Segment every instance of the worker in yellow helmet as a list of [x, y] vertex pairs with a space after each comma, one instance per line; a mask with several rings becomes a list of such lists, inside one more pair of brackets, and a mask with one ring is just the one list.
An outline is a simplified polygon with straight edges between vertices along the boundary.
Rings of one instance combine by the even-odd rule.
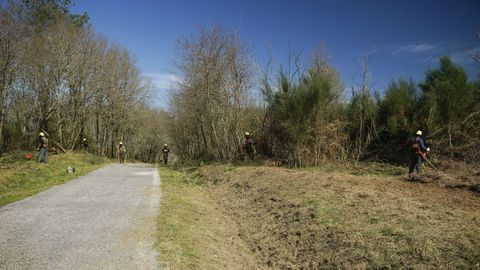
[[49, 162], [48, 161], [48, 140], [44, 133], [40, 131], [39, 136], [39, 142], [37, 150], [39, 152], [37, 160], [38, 163], [44, 162], [45, 163]]
[[86, 138], [83, 138], [82, 141], [82, 148], [86, 153], [88, 150], [88, 142]]
[[170, 149], [169, 149], [167, 144], [164, 144], [164, 146], [162, 150], [162, 155], [165, 166], [166, 165], [168, 164], [168, 158], [170, 151]]
[[119, 145], [119, 163], [122, 164], [125, 162], [126, 150], [125, 146], [124, 146], [123, 142], [120, 142]]
[[431, 149], [426, 146], [422, 137], [423, 133], [420, 129], [415, 134], [411, 141], [411, 153], [412, 153], [410, 162], [409, 167], [409, 177], [412, 177], [414, 170], [418, 173], [420, 173], [422, 164], [422, 160], [425, 158], [426, 154]]
[[246, 153], [248, 157], [252, 160], [254, 159], [254, 149], [253, 145], [254, 143], [252, 138], [249, 132], [245, 132], [244, 144], [244, 148]]

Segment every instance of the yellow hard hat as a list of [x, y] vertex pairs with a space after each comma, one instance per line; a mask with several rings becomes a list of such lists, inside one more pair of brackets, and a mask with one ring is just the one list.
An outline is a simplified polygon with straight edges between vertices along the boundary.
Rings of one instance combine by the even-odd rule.
[[83, 137], [83, 141], [86, 141], [88, 139], [84, 138]]
[[245, 135], [248, 136], [251, 134], [249, 132], [245, 132]]
[[46, 135], [42, 132], [40, 132], [39, 135], [40, 136], [42, 137]]
[[167, 147], [167, 144], [164, 144], [165, 147]]
[[124, 143], [121, 142], [118, 144], [122, 145]]
[[418, 130], [416, 133], [416, 135], [422, 136], [422, 134], [423, 134], [421, 130]]

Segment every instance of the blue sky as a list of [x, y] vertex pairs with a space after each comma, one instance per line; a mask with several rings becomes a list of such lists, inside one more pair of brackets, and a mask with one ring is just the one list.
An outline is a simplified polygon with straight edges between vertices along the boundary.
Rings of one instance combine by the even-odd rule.
[[436, 67], [440, 55], [450, 55], [458, 63], [463, 65], [472, 77], [476, 76], [480, 67], [471, 60], [471, 53], [480, 52], [480, 39], [476, 32], [480, 29], [480, 0], [409, 1], [351, 0], [323, 1], [252, 0], [212, 1], [178, 0], [174, 1], [134, 0], [77, 0], [71, 10], [75, 13], [88, 13], [96, 30], [129, 49], [134, 55], [143, 74], [150, 77], [155, 84], [155, 91], [160, 97], [160, 102], [166, 102], [166, 90], [176, 78], [172, 73], [172, 61], [177, 38], [193, 35], [198, 28], [219, 25], [238, 30], [242, 38], [251, 48], [253, 60], [260, 66], [264, 65], [270, 48], [277, 64], [285, 64], [290, 51], [298, 53], [307, 61], [313, 49], [322, 42], [326, 44], [333, 66], [338, 69], [347, 89], [360, 84], [360, 61], [365, 52], [373, 52], [370, 67], [373, 90], [383, 91], [392, 79], [411, 77], [418, 81], [422, 80], [426, 69]]

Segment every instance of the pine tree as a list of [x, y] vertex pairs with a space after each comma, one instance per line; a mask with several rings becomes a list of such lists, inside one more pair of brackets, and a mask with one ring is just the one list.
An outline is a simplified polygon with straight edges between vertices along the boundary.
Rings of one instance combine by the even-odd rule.
[[432, 121], [427, 122], [427, 128], [438, 130], [441, 129], [446, 131], [448, 138], [450, 150], [453, 146], [452, 138], [455, 127], [467, 116], [472, 113], [476, 104], [474, 94], [474, 87], [468, 81], [467, 75], [465, 71], [461, 66], [454, 64], [449, 57], [442, 57], [440, 60], [440, 67], [437, 69], [427, 70], [426, 75], [425, 82], [420, 85], [424, 95], [423, 105], [425, 106], [424, 111], [428, 109], [427, 114], [431, 115]]

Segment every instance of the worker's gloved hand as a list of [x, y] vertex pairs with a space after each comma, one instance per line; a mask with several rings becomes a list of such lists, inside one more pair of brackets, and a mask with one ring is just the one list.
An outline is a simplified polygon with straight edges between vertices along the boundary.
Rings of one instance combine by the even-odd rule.
[[430, 148], [427, 148], [427, 152], [431, 151], [430, 150]]

